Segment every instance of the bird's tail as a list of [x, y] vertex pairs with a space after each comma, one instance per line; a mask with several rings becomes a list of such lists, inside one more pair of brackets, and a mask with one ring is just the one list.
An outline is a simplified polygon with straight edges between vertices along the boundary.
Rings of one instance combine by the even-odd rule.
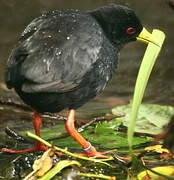
[[20, 74], [20, 69], [17, 65], [17, 67], [12, 67], [6, 68], [5, 73], [5, 82], [8, 88], [10, 89], [17, 86], [22, 83], [23, 79], [23, 78]]
[[29, 54], [19, 53], [14, 53], [14, 51], [13, 51], [8, 60], [7, 64], [7, 68], [5, 70], [5, 82], [8, 88], [11, 89], [11, 88], [19, 86], [23, 82], [24, 78], [21, 74], [21, 66], [23, 62], [26, 58], [28, 55]]

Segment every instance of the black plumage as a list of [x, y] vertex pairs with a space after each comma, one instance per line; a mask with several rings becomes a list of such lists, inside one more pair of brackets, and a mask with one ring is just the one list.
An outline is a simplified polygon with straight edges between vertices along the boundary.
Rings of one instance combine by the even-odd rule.
[[[92, 11], [82, 12], [78, 10], [66, 10], [49, 12], [33, 20], [26, 28], [22, 34], [17, 44], [13, 50], [7, 62], [7, 66], [5, 76], [5, 80], [8, 88], [14, 88], [24, 102], [33, 107], [33, 125], [37, 136], [41, 135], [40, 130], [42, 123], [42, 119], [37, 112], [58, 112], [66, 108], [69, 109], [65, 124], [66, 130], [73, 139], [80, 144], [86, 154], [79, 154], [83, 156], [105, 158], [106, 152], [98, 152], [95, 147], [78, 133], [74, 126], [75, 118], [75, 110], [95, 96], [105, 88], [117, 66], [119, 52], [126, 43], [137, 40], [145, 42], [151, 42], [157, 45], [156, 41], [153, 37], [141, 24], [133, 10], [123, 6], [112, 4], [107, 5]], [[2, 148], [1, 151], [13, 153], [21, 153], [39, 150], [45, 151], [48, 147], [37, 141], [35, 146], [31, 148], [17, 151], [12, 149]]]
[[13, 50], [8, 60], [5, 76], [5, 80], [8, 88], [14, 88], [15, 90], [23, 100], [26, 103], [39, 112], [58, 112], [66, 108], [71, 109], [76, 109], [94, 97], [105, 88], [113, 73], [117, 67], [118, 55], [121, 48], [127, 43], [135, 40], [143, 28], [133, 10], [123, 6], [112, 4], [96, 9], [92, 11], [82, 12], [78, 10], [70, 10], [54, 11], [46, 13], [32, 21], [26, 28], [22, 34], [17, 44]]

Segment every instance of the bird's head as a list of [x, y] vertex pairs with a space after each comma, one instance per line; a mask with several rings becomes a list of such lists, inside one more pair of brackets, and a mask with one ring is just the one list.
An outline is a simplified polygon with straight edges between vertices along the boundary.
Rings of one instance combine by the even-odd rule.
[[146, 43], [151, 42], [155, 44], [157, 44], [150, 33], [144, 28], [143, 27], [140, 21], [137, 16], [133, 10], [125, 6], [118, 5], [114, 4], [109, 4], [109, 5], [98, 8], [90, 13], [94, 16], [101, 26], [105, 34], [110, 40], [114, 44], [122, 46], [127, 43], [136, 40], [146, 42]]

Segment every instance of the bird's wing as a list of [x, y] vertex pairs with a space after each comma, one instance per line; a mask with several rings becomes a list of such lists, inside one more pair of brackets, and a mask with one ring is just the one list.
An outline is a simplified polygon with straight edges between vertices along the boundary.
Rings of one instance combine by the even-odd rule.
[[[25, 79], [22, 86], [22, 90], [26, 92], [63, 92], [70, 91], [79, 86], [84, 77], [92, 68], [95, 62], [97, 61], [102, 41], [100, 34], [101, 32], [98, 31], [97, 23], [88, 17], [86, 17], [85, 21], [73, 21], [70, 19], [63, 19], [66, 21], [61, 24], [61, 23], [52, 22], [52, 28], [49, 28], [42, 23], [48, 24], [47, 23], [51, 19], [46, 19], [47, 22], [42, 21], [38, 21], [37, 29], [34, 25], [29, 27], [29, 31], [24, 31], [23, 38], [22, 40], [12, 53], [10, 62], [14, 62], [22, 60], [20, 67], [20, 75]], [[24, 54], [28, 54], [22, 59]]]

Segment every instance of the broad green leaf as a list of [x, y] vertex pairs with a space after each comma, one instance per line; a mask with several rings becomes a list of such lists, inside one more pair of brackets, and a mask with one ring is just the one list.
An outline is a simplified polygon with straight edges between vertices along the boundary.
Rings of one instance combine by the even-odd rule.
[[[154, 134], [160, 133], [165, 125], [167, 124], [174, 113], [174, 107], [170, 106], [163, 106], [155, 104], [141, 104], [139, 111], [135, 128], [135, 132], [149, 133]], [[114, 114], [123, 113], [124, 111], [125, 115], [125, 116], [121, 118], [123, 125], [127, 127], [129, 126], [129, 119], [131, 111], [131, 104], [124, 106], [120, 106], [112, 109], [112, 113]]]
[[[95, 146], [99, 149], [104, 148], [109, 149], [113, 149], [123, 147], [127, 147], [128, 145], [127, 136], [126, 132], [121, 132], [118, 130], [121, 124], [128, 127], [129, 121], [129, 117], [131, 110], [131, 105], [119, 106], [112, 109], [112, 114], [125, 114], [125, 117], [117, 118], [109, 122], [105, 121], [96, 125], [90, 126], [80, 133], [87, 139]], [[174, 108], [170, 106], [163, 106], [152, 104], [142, 104], [139, 113], [137, 123], [135, 130], [137, 132], [151, 133], [154, 134], [161, 132], [163, 126], [167, 124], [174, 113]], [[42, 128], [42, 138], [44, 139], [53, 138], [61, 135], [61, 134], [66, 132], [63, 121], [61, 123], [55, 126], [48, 128]], [[57, 139], [50, 141], [53, 144], [63, 148], [67, 146], [70, 150], [75, 148], [75, 151], [82, 150], [78, 143], [75, 142], [72, 138], [68, 136], [69, 137]], [[138, 145], [150, 141], [150, 138], [142, 137], [137, 137], [135, 136], [134, 140], [133, 145]]]
[[[94, 130], [93, 132], [95, 133], [91, 134], [89, 128], [86, 132], [86, 129], [83, 134], [88, 139], [93, 143], [98, 145], [99, 147], [108, 148], [116, 148], [128, 146], [127, 137], [126, 133], [120, 132], [118, 132], [118, 127], [114, 126], [114, 125], [118, 119], [115, 119], [115, 120], [108, 122], [104, 122], [99, 124], [94, 128], [95, 127], [90, 128], [92, 131], [92, 129]], [[146, 138], [136, 137], [134, 140], [134, 145], [136, 145], [147, 142], [149, 140]]]
[[[105, 148], [116, 148], [128, 146], [127, 137], [126, 133], [120, 132], [118, 132], [118, 126], [115, 126], [115, 124], [118, 119], [115, 119], [114, 121], [108, 122], [99, 123], [98, 125], [89, 127], [84, 130], [84, 131], [80, 133], [94, 145], [99, 148], [96, 149]], [[50, 142], [60, 147], [66, 147], [72, 149], [74, 148], [77, 149], [81, 150], [81, 146], [70, 137], [65, 137], [67, 138], [56, 139]], [[42, 133], [42, 135], [43, 139], [52, 138], [56, 137], [55, 136], [53, 132], [59, 131], [60, 127], [62, 131], [63, 128], [64, 130], [64, 125], [60, 124], [61, 125], [54, 126], [54, 129], [52, 133], [52, 128], [44, 130], [43, 128]], [[144, 137], [135, 137], [134, 142], [133, 144], [136, 145], [147, 142], [150, 140]], [[57, 127], [57, 131], [56, 129]]]
[[[113, 120], [109, 122], [105, 121], [96, 125], [85, 128], [85, 129], [81, 134], [87, 139], [95, 146], [98, 148], [96, 149], [104, 148], [108, 149], [112, 148], [113, 149], [121, 147], [127, 147], [128, 145], [126, 132], [119, 132], [118, 130], [119, 126], [123, 123], [119, 120], [123, 120], [119, 118], [117, 119], [113, 119]], [[54, 138], [66, 132], [63, 121], [62, 123], [59, 124], [55, 126], [48, 128], [43, 128], [41, 131], [42, 138], [46, 140], [50, 138]], [[56, 139], [49, 141], [50, 143], [58, 146], [63, 148], [67, 147], [70, 151], [75, 148], [75, 152], [77, 150], [81, 150], [81, 149], [80, 145], [76, 142], [69, 136], [67, 136], [69, 137]], [[133, 144], [136, 145], [150, 141], [149, 140], [149, 138], [143, 137], [135, 137], [134, 142]], [[22, 133], [22, 134], [26, 134], [26, 131]]]

